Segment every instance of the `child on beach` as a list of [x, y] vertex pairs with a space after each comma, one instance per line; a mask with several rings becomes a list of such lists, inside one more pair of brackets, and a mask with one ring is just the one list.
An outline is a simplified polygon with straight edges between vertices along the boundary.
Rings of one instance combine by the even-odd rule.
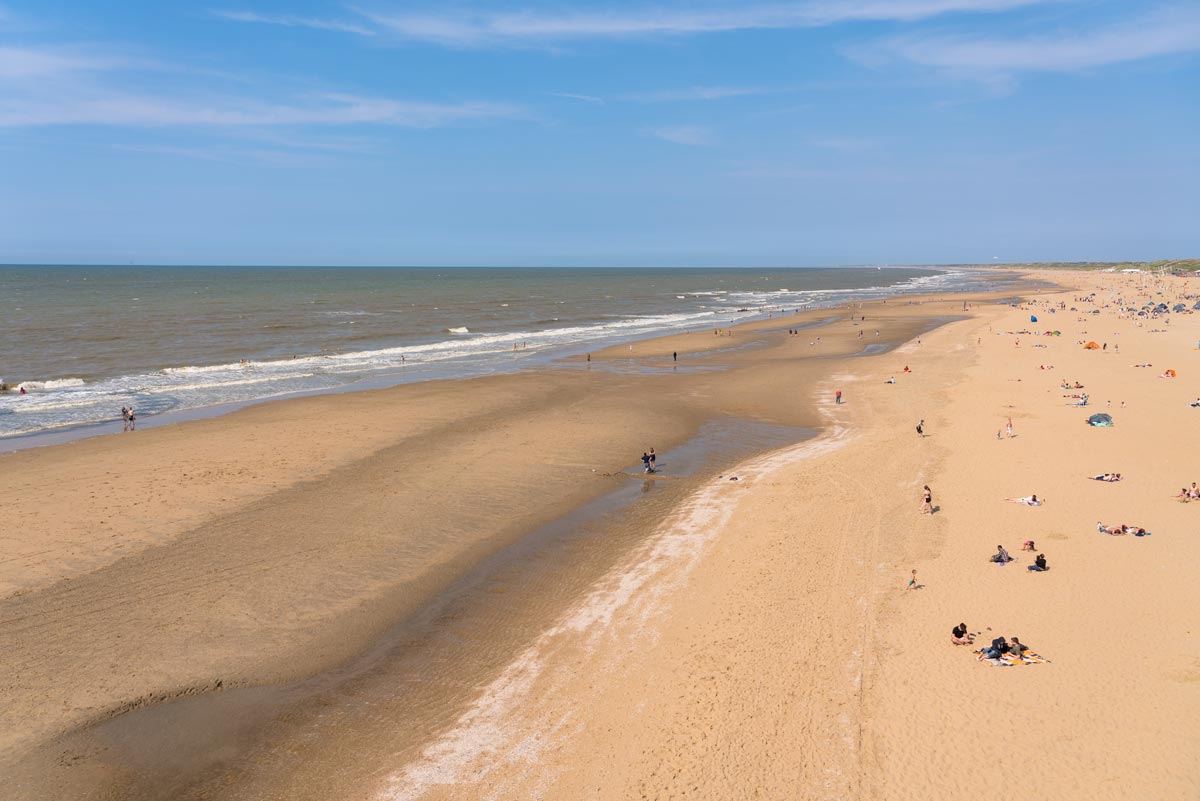
[[923, 489], [922, 498], [922, 504], [920, 510], [922, 514], [932, 514], [932, 494], [929, 486], [925, 485]]
[[918, 585], [917, 582], [917, 572], [914, 568], [911, 572], [911, 576], [909, 580], [907, 586], [907, 590], [916, 589]]

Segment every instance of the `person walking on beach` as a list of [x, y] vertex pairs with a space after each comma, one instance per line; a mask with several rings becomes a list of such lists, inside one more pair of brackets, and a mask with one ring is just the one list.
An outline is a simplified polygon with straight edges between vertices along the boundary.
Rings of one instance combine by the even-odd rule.
[[922, 514], [932, 514], [932, 495], [930, 487], [925, 484], [923, 488], [921, 509], [920, 510]]
[[838, 389], [835, 393], [835, 404], [841, 405], [842, 400], [842, 391]]
[[651, 473], [656, 471], [656, 454], [655, 450], [652, 446], [649, 451], [649, 465], [651, 469]]
[[122, 405], [121, 409], [121, 413], [123, 421], [123, 431], [128, 431], [130, 422], [130, 412], [128, 408]]
[[644, 452], [641, 458], [644, 466], [644, 473], [649, 474], [653, 472], [653, 468], [651, 462], [650, 456], [645, 452]]
[[1007, 419], [1006, 426], [1006, 433], [1008, 438], [1013, 438], [1013, 427], [1011, 417]]
[[922, 418], [916, 426], [916, 432], [919, 436], [923, 438], [925, 436], [923, 428], [924, 421]]
[[678, 358], [678, 354], [677, 352], [673, 352], [673, 361], [677, 363]]
[[136, 420], [135, 411], [133, 407], [129, 407], [128, 412], [128, 418], [129, 426], [128, 430], [132, 431], [136, 429]]

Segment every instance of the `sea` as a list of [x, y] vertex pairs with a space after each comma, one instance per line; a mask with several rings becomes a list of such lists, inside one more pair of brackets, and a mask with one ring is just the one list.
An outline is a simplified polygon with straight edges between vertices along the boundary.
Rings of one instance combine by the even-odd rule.
[[516, 370], [631, 340], [680, 331], [718, 328], [777, 313], [915, 293], [947, 293], [981, 288], [979, 274], [965, 270], [909, 268], [740, 269], [654, 269], [55, 266], [0, 265], [0, 433], [0, 443], [12, 449], [16, 440], [50, 432], [107, 430], [125, 405], [136, 409], [141, 424], [199, 410], [220, 410], [287, 395], [348, 390], [432, 379], [469, 377]]

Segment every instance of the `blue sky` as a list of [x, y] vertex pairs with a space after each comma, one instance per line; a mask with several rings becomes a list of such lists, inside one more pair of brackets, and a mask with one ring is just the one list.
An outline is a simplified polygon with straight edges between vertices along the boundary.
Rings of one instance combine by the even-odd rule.
[[1164, 258], [1200, 255], [1200, 3], [1115, 0], [726, 0], [634, 2], [406, 2], [399, 0], [239, 2], [0, 0], [0, 262], [284, 264], [783, 266]]

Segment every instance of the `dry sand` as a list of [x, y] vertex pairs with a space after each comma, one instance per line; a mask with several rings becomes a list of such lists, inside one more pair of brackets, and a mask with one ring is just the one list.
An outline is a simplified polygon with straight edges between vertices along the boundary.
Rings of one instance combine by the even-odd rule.
[[[1050, 798], [1189, 799], [1200, 792], [1200, 644], [1193, 618], [1200, 592], [1193, 575], [1200, 553], [1198, 506], [1170, 499], [1200, 468], [1194, 449], [1200, 318], [1175, 314], [1166, 334], [1161, 320], [1137, 326], [1108, 308], [1100, 315], [1039, 312], [1038, 330], [1060, 329], [1060, 338], [1002, 334], [1032, 327], [1029, 310], [983, 305], [972, 320], [950, 325], [895, 353], [812, 388], [831, 418], [825, 440], [743, 466], [739, 483], [718, 482], [693, 498], [691, 513], [663, 522], [658, 539], [512, 666], [441, 739], [384, 783], [378, 798], [669, 798], [958, 799], [982, 793]], [[1035, 666], [992, 667], [950, 641], [950, 628], [962, 620], [983, 639], [1014, 634], [1051, 661]], [[1056, 274], [1049, 277], [1106, 293], [1114, 284], [1131, 298], [1141, 278]], [[1065, 377], [1088, 385], [1093, 409], [1068, 408], [1056, 385]], [[1152, 537], [1109, 537], [1096, 532], [1096, 519], [1145, 525]], [[1115, 429], [1089, 428], [1083, 418], [1103, 408], [1112, 399]], [[1033, 554], [1018, 550], [1029, 538], [1047, 555], [1051, 571], [1027, 572]], [[920, 486], [932, 485], [937, 514], [918, 514]], [[987, 561], [999, 542], [1019, 558], [1004, 568]], [[1036, 509], [1003, 499], [1034, 493], [1049, 500]], [[1122, 483], [1104, 485], [1086, 476], [1112, 470], [1125, 474]], [[1108, 351], [1084, 351], [1076, 342], [1083, 336], [1109, 342]], [[652, 581], [620, 582], [658, 562]], [[846, 388], [846, 406], [827, 404], [833, 386]], [[911, 568], [917, 568], [921, 589], [905, 589]], [[995, 439], [1010, 416], [1016, 437]], [[1181, 372], [1175, 381], [1155, 377], [1168, 365]], [[919, 439], [913, 427], [923, 417], [929, 437]], [[1183, 281], [1169, 280], [1167, 296], [1182, 290]]]
[[[819, 439], [764, 454], [687, 491], [610, 570], [518, 642], [503, 663], [479, 667], [460, 707], [424, 721], [400, 749], [383, 734], [420, 724], [376, 714], [332, 733], [323, 713], [290, 716], [277, 749], [300, 756], [280, 779], [205, 793], [211, 798], [958, 798], [981, 792], [1021, 792], [1049, 798], [1195, 798], [1200, 787], [1200, 644], [1192, 628], [1200, 506], [1169, 498], [1200, 469], [1194, 455], [1200, 318], [1175, 314], [1166, 334], [1103, 314], [1037, 313], [1058, 338], [1005, 335], [1030, 326], [1029, 310], [989, 304], [888, 354], [843, 360], [865, 344], [856, 333], [913, 336], [935, 318], [959, 314], [957, 300], [921, 305], [868, 306], [865, 326], [839, 320], [792, 338], [778, 330], [830, 317], [828, 311], [765, 323], [725, 338], [699, 332], [594, 354], [594, 366], [271, 404], [213, 420], [0, 457], [20, 485], [0, 487], [7, 519], [39, 522], [9, 533], [0, 574], [0, 685], [4, 755], [22, 798], [71, 797], [45, 787], [76, 787], [52, 737], [138, 703], [211, 687], [281, 681], [342, 663], [488, 553], [611, 487], [649, 443], [666, 452], [711, 418], [738, 416], [793, 425], [824, 425]], [[961, 620], [986, 636], [1016, 634], [1051, 663], [998, 669], [949, 643], [949, 629]], [[1054, 273], [1049, 280], [1134, 293], [1139, 277]], [[1056, 385], [1065, 377], [1088, 385], [1093, 409], [1067, 408]], [[1152, 537], [1106, 537], [1095, 532], [1095, 520], [1144, 524]], [[1082, 420], [1111, 397], [1116, 428], [1088, 429]], [[1028, 574], [1025, 539], [1035, 539], [1053, 569]], [[999, 542], [1020, 559], [1003, 569], [986, 561]], [[932, 485], [937, 514], [919, 515], [919, 488]], [[1121, 484], [1100, 484], [1084, 477], [1110, 469], [1126, 474]], [[1092, 353], [1075, 345], [1084, 330], [1111, 349]], [[1003, 500], [1036, 492], [1047, 504], [1029, 509]], [[104, 782], [104, 755], [79, 756]], [[995, 440], [1008, 416], [1018, 436]], [[1165, 366], [1180, 370], [1175, 380], [1155, 378]], [[923, 588], [903, 589], [913, 567]], [[680, 352], [679, 373], [665, 361]]]

